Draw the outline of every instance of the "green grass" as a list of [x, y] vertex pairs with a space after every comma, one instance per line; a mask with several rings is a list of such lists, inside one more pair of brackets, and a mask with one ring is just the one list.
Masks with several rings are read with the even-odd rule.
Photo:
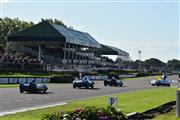
[[0, 84], [0, 88], [9, 88], [18, 87], [20, 85], [18, 84]]
[[129, 80], [137, 80], [142, 79], [142, 80], [146, 78], [153, 78], [154, 77], [155, 79], [155, 76], [144, 76], [146, 77], [142, 77], [130, 78], [121, 78], [120, 80], [126, 81]]
[[54, 75], [55, 74], [38, 74], [24, 73], [2, 73], [1, 72], [0, 77], [50, 77]]
[[[128, 113], [136, 111], [138, 112], [142, 112], [168, 102], [170, 101], [174, 101], [175, 99], [175, 89], [168, 88], [166, 87], [162, 87], [164, 88], [159, 88], [149, 89], [138, 91], [131, 92], [119, 94], [114, 94], [110, 96], [114, 96], [118, 97], [118, 105], [117, 107], [122, 109], [123, 112], [127, 114]], [[0, 117], [0, 120], [12, 120], [16, 119], [21, 120], [40, 120], [44, 113], [51, 113], [57, 111], [65, 111], [74, 109], [78, 107], [93, 106], [101, 107], [99, 106], [105, 107], [107, 106], [108, 98], [108, 96], [101, 96], [99, 97], [89, 98], [85, 100], [80, 100], [69, 102], [68, 104], [61, 106], [52, 107], [29, 111], [24, 112], [11, 115], [7, 115], [2, 117]]]
[[176, 117], [176, 113], [175, 108], [174, 110], [168, 113], [160, 115], [154, 118], [153, 120], [180, 120], [180, 118], [178, 118]]

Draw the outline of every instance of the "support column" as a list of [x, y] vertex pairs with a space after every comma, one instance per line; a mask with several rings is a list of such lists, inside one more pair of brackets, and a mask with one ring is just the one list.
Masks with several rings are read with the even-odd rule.
[[41, 56], [42, 50], [41, 49], [41, 45], [39, 45], [38, 48], [38, 60], [41, 61]]
[[76, 65], [77, 63], [77, 44], [75, 44], [75, 55]]
[[70, 43], [68, 43], [68, 63], [69, 65], [70, 55]]
[[[64, 44], [64, 57], [63, 55], [64, 59], [63, 57], [64, 61], [65, 62], [66, 58], [66, 41]], [[64, 63], [64, 64], [65, 64], [66, 63]]]
[[176, 117], [180, 118], [180, 90], [177, 90], [176, 93]]
[[75, 54], [74, 49], [74, 44], [72, 44], [72, 49], [73, 49], [71, 53], [72, 53], [72, 57], [71, 58], [73, 62], [74, 59], [74, 52]]
[[78, 61], [79, 65], [82, 57], [81, 52], [81, 46], [79, 44], [79, 56]]

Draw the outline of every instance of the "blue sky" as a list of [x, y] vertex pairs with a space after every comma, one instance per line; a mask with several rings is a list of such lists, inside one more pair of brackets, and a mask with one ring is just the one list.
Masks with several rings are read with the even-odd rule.
[[[167, 0], [162, 1], [149, 1], [145, 0], [141, 2], [142, 1], [133, 1], [111, 2], [107, 0], [101, 1], [102, 0], [91, 2], [83, 2], [71, 0], [71, 2], [45, 2], [49, 0], [44, 0], [44, 2], [33, 2], [33, 0], [24, 2], [19, 2], [3, 2], [1, 10], [1, 17], [6, 17], [17, 18], [24, 20], [32, 21], [36, 23], [42, 18], [54, 18], [61, 19], [66, 24], [73, 27], [78, 30], [85, 31], [91, 34], [95, 39], [101, 43], [108, 45], [114, 46], [123, 50], [130, 53], [130, 57], [134, 60], [138, 59], [138, 50], [140, 49], [142, 52], [142, 60], [153, 58], [157, 58], [165, 62], [170, 59], [180, 59], [179, 23], [179, 3], [175, 1], [171, 2]], [[19, 0], [9, 0], [12, 1], [21, 1]]]

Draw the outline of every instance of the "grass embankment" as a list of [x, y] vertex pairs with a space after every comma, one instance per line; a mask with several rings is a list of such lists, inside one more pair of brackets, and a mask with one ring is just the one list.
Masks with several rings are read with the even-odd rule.
[[39, 72], [41, 73], [36, 72], [38, 73], [24, 72], [16, 72], [18, 73], [14, 72], [9, 72], [5, 73], [0, 73], [0, 77], [49, 77], [57, 75], [59, 73], [55, 73], [51, 72], [53, 73], [49, 72], [43, 72], [45, 73], [41, 72], [43, 73]]
[[9, 88], [18, 87], [20, 85], [18, 84], [0, 84], [0, 88]]
[[176, 113], [175, 108], [174, 110], [168, 113], [160, 115], [154, 118], [153, 120], [180, 120], [180, 118], [178, 118], [176, 117]]
[[[174, 101], [175, 99], [175, 89], [163, 87], [164, 88], [159, 88], [143, 90], [139, 91], [130, 92], [126, 93], [116, 94], [111, 95], [111, 96], [115, 96], [117, 97], [119, 102], [117, 107], [122, 109], [123, 112], [127, 114], [128, 113], [136, 111], [138, 112], [142, 112], [168, 102], [170, 101]], [[5, 120], [12, 120], [16, 119], [21, 120], [40, 120], [42, 116], [46, 113], [50, 113], [60, 111], [64, 111], [71, 110], [77, 108], [81, 108], [87, 106], [96, 106], [101, 107], [99, 106], [105, 107], [107, 106], [108, 100], [108, 96], [103, 96], [99, 97], [89, 98], [85, 100], [79, 100], [70, 102], [67, 104], [66, 105], [53, 107], [35, 110], [19, 113], [11, 115], [7, 115], [2, 117], [0, 117], [0, 119]]]
[[155, 80], [155, 76], [145, 76], [146, 77], [142, 77], [130, 78], [121, 78], [120, 80], [126, 81], [129, 80], [143, 80], [149, 78], [153, 78], [154, 77]]

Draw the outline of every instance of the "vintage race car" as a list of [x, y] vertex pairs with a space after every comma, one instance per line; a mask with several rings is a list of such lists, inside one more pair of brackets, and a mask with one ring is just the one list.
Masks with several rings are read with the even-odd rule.
[[47, 85], [43, 84], [36, 84], [32, 85], [28, 84], [20, 84], [19, 89], [20, 89], [20, 93], [23, 93], [25, 91], [31, 93], [36, 93], [41, 92], [46, 93], [46, 92], [48, 89]]
[[152, 86], [170, 86], [173, 81], [174, 80], [151, 80], [150, 83]]
[[121, 86], [119, 87], [123, 86], [123, 82], [121, 80], [113, 79], [108, 79], [104, 80], [104, 86], [108, 86], [106, 85], [113, 86]]
[[91, 87], [89, 88], [94, 88], [94, 86], [95, 82], [91, 80], [87, 77], [83, 77], [82, 79], [74, 80], [73, 83], [73, 88], [79, 87], [78, 88], [84, 87], [87, 88]]

